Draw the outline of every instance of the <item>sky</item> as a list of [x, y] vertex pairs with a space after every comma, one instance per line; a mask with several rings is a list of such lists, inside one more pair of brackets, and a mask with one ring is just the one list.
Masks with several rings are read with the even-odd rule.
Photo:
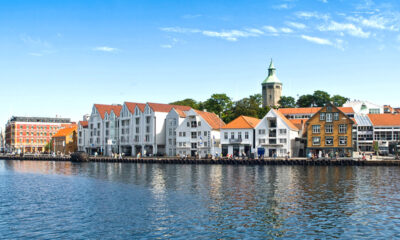
[[84, 114], [89, 114], [94, 103], [121, 104], [125, 101], [166, 103], [187, 98], [204, 101], [214, 93], [225, 93], [235, 101], [261, 91], [261, 83], [266, 77], [271, 57], [277, 69], [277, 75], [283, 84], [283, 95], [295, 97], [321, 90], [355, 99], [366, 100], [374, 103], [400, 106], [400, 2], [395, 0], [382, 1], [362, 0], [254, 0], [240, 1], [204, 0], [198, 1], [170, 0], [166, 1], [144, 0], [87, 1], [75, 0], [61, 1], [47, 0], [15, 0], [2, 2], [0, 6], [0, 113], [0, 127], [12, 116], [68, 117], [77, 122]]

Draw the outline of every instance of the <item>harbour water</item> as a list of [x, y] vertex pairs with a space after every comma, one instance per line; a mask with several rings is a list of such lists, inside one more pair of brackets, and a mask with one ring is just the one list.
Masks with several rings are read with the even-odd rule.
[[392, 239], [400, 236], [400, 167], [346, 166], [254, 166], [147, 164], [113, 163], [78, 163], [42, 161], [0, 161], [0, 239], [24, 239], [147, 239], [151, 238], [168, 239], [172, 238], [183, 239], [283, 239], [287, 238], [302, 239]]

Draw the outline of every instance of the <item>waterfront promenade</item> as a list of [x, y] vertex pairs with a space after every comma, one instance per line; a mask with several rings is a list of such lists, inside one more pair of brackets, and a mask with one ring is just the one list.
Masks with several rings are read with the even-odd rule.
[[[367, 160], [361, 160], [358, 158], [349, 158], [329, 159], [323, 158], [319, 159], [293, 158], [288, 159], [282, 158], [244, 159], [231, 159], [227, 158], [207, 159], [185, 158], [161, 157], [144, 157], [140, 158], [132, 157], [115, 158], [98, 156], [99, 157], [89, 157], [89, 162], [100, 162], [123, 163], [128, 163], [171, 164], [212, 164], [235, 165], [283, 165], [324, 166], [400, 166], [400, 160], [396, 160], [388, 157], [379, 159]], [[70, 156], [56, 156], [56, 157], [45, 155], [33, 156], [14, 156], [0, 155], [0, 159], [9, 160], [46, 161], [71, 161]]]

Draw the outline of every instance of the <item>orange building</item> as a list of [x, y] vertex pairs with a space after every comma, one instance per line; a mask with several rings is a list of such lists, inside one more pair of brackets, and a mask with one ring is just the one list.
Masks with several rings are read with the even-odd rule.
[[62, 129], [59, 130], [52, 138], [53, 148], [52, 150], [57, 153], [69, 154], [74, 152], [77, 151], [78, 147], [77, 142], [77, 129], [78, 129], [77, 125], [74, 125], [74, 126]]
[[352, 132], [354, 121], [338, 108], [329, 102], [325, 107], [322, 108], [306, 122], [307, 132], [307, 153], [324, 156], [327, 154], [330, 156], [336, 156], [337, 153], [339, 157], [348, 157], [352, 156], [353, 151]]

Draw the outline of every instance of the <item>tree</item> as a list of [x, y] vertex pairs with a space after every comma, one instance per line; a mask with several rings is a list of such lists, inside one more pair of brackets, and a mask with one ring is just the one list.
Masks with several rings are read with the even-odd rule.
[[217, 114], [221, 114], [232, 107], [232, 100], [225, 94], [213, 94], [210, 98], [205, 101], [203, 105], [206, 110], [207, 108], [207, 111], [216, 113]]
[[261, 119], [265, 117], [264, 116], [272, 109], [268, 106], [264, 107], [260, 107], [257, 112], [257, 118]]
[[327, 92], [319, 90], [318, 90], [314, 92], [312, 96], [313, 96], [313, 102], [314, 106], [321, 107], [325, 106], [326, 103], [330, 102], [330, 96]]
[[46, 152], [51, 152], [53, 149], [53, 141], [51, 140], [48, 142], [47, 143], [44, 148]]
[[252, 103], [253, 104], [257, 105], [259, 107], [263, 106], [262, 105], [262, 95], [260, 94], [255, 94], [250, 96], [249, 95], [249, 99]]
[[335, 106], [340, 107], [344, 106], [342, 105], [344, 104], [350, 99], [339, 95], [335, 95], [331, 97], [331, 100]]
[[290, 96], [286, 97], [287, 96], [281, 96], [280, 101], [279, 99], [278, 103], [281, 108], [292, 108], [296, 107], [296, 102], [294, 98]]
[[313, 95], [307, 94], [305, 95], [303, 95], [299, 97], [296, 103], [297, 106], [300, 107], [311, 107], [313, 105], [314, 99]]
[[199, 109], [199, 103], [198, 103], [194, 100], [190, 98], [186, 98], [186, 99], [178, 101], [176, 101], [169, 104], [176, 105], [178, 105], [189, 106], [195, 109]]

